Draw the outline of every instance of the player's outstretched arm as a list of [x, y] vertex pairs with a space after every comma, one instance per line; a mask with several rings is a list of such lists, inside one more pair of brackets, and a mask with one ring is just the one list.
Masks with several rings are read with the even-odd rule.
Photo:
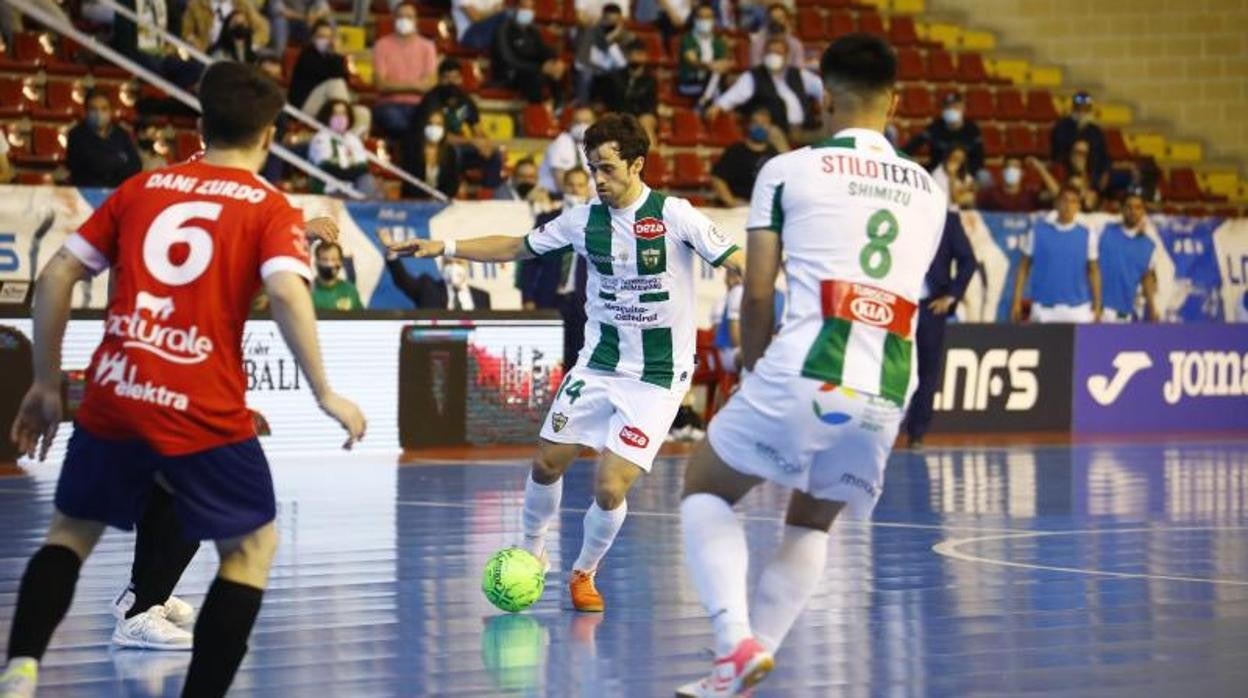
[[503, 236], [483, 236], [448, 243], [436, 240], [412, 239], [387, 244], [388, 250], [400, 255], [408, 255], [420, 258], [434, 257], [442, 255], [482, 262], [503, 262], [531, 258], [532, 255], [525, 246], [523, 237]]
[[77, 282], [91, 277], [91, 271], [70, 252], [62, 248], [43, 269], [36, 284], [33, 317], [33, 354], [34, 382], [24, 397], [11, 429], [10, 437], [21, 452], [44, 461], [57, 430], [61, 416], [60, 374], [62, 341], [70, 315], [73, 287]]
[[349, 435], [343, 448], [350, 449], [353, 443], [363, 438], [366, 430], [365, 417], [355, 404], [333, 392], [330, 388], [325, 374], [316, 331], [316, 320], [309, 290], [304, 279], [292, 272], [279, 271], [270, 274], [264, 279], [265, 290], [270, 301], [271, 313], [323, 411], [341, 424]]
[[[741, 356], [742, 364], [746, 369], [753, 370], [754, 365], [763, 355], [773, 336], [775, 317], [775, 285], [781, 262], [781, 245], [779, 232], [768, 229], [754, 229], [749, 231], [748, 236], [740, 326]], [[740, 252], [736, 252], [725, 262], [739, 264]]]

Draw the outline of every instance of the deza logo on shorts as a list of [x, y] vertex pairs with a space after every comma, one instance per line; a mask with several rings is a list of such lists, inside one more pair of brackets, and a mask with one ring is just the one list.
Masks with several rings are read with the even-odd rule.
[[126, 315], [109, 314], [105, 331], [107, 335], [124, 338], [123, 346], [150, 352], [170, 362], [181, 364], [195, 364], [205, 361], [214, 349], [212, 339], [201, 335], [198, 327], [180, 328], [162, 324], [175, 312], [175, 305], [172, 298], [156, 296], [140, 290], [136, 297], [133, 311]]
[[[1170, 378], [1162, 385], [1162, 396], [1167, 404], [1174, 405], [1186, 398], [1239, 396], [1248, 395], [1248, 353], [1243, 354], [1233, 351], [1210, 351], [1170, 351], [1168, 355]], [[1099, 374], [1088, 376], [1087, 391], [1099, 405], [1108, 406], [1115, 403], [1133, 378], [1153, 366], [1153, 361], [1146, 351], [1121, 351], [1113, 359], [1114, 376], [1110, 377]]]
[[619, 434], [620, 440], [624, 443], [635, 448], [644, 449], [649, 445], [649, 438], [644, 432], [637, 428], [632, 426], [624, 426]]

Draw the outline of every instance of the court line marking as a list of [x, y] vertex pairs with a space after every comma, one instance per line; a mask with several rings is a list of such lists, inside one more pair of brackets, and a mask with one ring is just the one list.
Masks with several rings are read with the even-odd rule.
[[1124, 533], [1164, 533], [1190, 531], [1248, 531], [1248, 526], [1193, 526], [1189, 527], [1146, 527], [1040, 531], [1004, 533], [972, 537], [948, 539], [932, 546], [932, 551], [941, 556], [965, 562], [1042, 571], [1050, 571], [1097, 576], [1130, 579], [1146, 579], [1248, 587], [1248, 580], [1121, 572], [1073, 567], [1035, 564], [974, 555], [960, 550], [963, 546], [984, 542], [1085, 534]]

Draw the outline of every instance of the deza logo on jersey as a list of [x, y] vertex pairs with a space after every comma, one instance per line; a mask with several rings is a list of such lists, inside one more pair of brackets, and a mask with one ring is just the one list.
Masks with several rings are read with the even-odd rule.
[[[972, 348], [952, 348], [947, 351], [943, 387], [934, 402], [936, 409], [946, 411], [957, 409], [965, 411], [987, 411], [990, 397], [1006, 396], [1005, 411], [1028, 411], [1036, 405], [1039, 392], [1039, 383], [1035, 374], [1040, 362], [1039, 349], [1023, 348], [1011, 350], [996, 348], [987, 350], [982, 357]], [[961, 405], [957, 404], [958, 387], [961, 382], [963, 386]]]
[[648, 268], [655, 268], [663, 257], [663, 239], [667, 232], [665, 224], [662, 220], [652, 217], [646, 217], [636, 221], [634, 225], [634, 235], [638, 240], [648, 244], [639, 245], [638, 252], [642, 263]]

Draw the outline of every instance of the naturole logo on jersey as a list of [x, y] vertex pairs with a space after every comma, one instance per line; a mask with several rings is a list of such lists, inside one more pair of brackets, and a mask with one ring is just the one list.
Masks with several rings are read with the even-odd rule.
[[212, 339], [201, 335], [197, 325], [186, 329], [160, 325], [176, 311], [172, 298], [156, 296], [140, 290], [136, 297], [134, 310], [128, 315], [108, 315], [106, 322], [105, 335], [125, 338], [123, 346], [150, 352], [170, 362], [187, 365], [204, 362], [214, 349]]
[[638, 428], [630, 426], [624, 426], [619, 435], [621, 441], [630, 446], [640, 449], [645, 449], [648, 445], [650, 441], [649, 437]]

